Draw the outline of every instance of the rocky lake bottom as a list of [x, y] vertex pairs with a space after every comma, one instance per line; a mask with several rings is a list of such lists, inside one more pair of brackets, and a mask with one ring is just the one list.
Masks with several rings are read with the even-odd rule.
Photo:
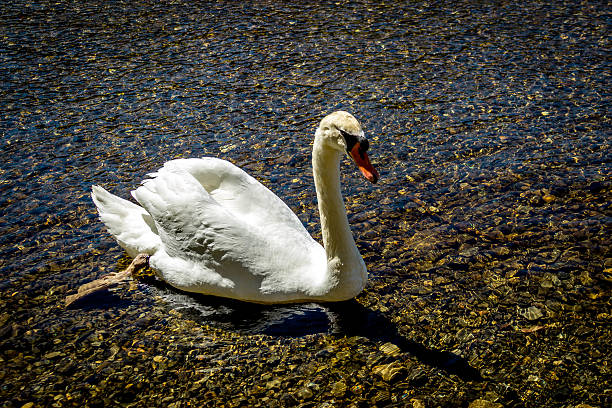
[[[257, 4], [169, 2], [33, 1], [1, 4], [0, 88], [0, 406], [5, 407], [415, 407], [609, 407], [611, 403], [612, 176], [610, 136], [609, 5], [604, 2], [502, 2], [492, 5], [470, 2], [389, 4], [365, 1], [290, 5], [269, 0]], [[378, 185], [367, 184], [348, 160], [342, 163], [344, 196], [353, 235], [370, 273], [367, 288], [351, 302], [262, 306], [175, 291], [146, 270], [121, 285], [66, 307], [63, 301], [81, 285], [126, 267], [130, 261], [101, 225], [88, 192], [96, 183], [123, 197], [166, 161], [178, 157], [220, 156], [242, 167], [283, 199], [317, 240], [321, 240], [310, 159], [312, 135], [321, 117], [337, 108], [350, 111], [364, 124], [373, 163], [382, 176]]]

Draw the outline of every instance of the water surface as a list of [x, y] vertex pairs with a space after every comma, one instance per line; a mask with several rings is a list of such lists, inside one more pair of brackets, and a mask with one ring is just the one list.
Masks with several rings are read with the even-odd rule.
[[[130, 405], [290, 406], [304, 403], [367, 406], [422, 402], [427, 406], [466, 406], [477, 398], [509, 406], [573, 406], [581, 401], [600, 407], [610, 404], [610, 144], [610, 9], [606, 3], [516, 2], [412, 2], [385, 5], [375, 1], [287, 4], [283, 2], [213, 3], [133, 1], [13, 2], [0, 4], [0, 155], [0, 181], [1, 395], [5, 406]], [[348, 161], [343, 162], [343, 189], [355, 238], [370, 271], [370, 284], [354, 303], [338, 307], [314, 304], [263, 308], [180, 293], [149, 279], [140, 280], [66, 310], [62, 300], [81, 284], [127, 265], [128, 260], [98, 220], [88, 192], [94, 183], [126, 198], [145, 176], [171, 158], [209, 156], [225, 158], [245, 169], [284, 199], [316, 238], [320, 238], [310, 160], [311, 138], [320, 118], [336, 109], [348, 110], [361, 121], [371, 142], [371, 156], [382, 177], [378, 185], [369, 185]]]

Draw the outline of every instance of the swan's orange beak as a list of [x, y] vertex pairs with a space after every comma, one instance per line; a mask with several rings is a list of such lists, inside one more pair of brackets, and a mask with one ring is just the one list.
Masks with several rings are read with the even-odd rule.
[[357, 142], [350, 151], [350, 155], [357, 165], [363, 176], [367, 179], [374, 184], [378, 181], [379, 175], [377, 171], [373, 167], [370, 161], [366, 151], [361, 147], [359, 142]]

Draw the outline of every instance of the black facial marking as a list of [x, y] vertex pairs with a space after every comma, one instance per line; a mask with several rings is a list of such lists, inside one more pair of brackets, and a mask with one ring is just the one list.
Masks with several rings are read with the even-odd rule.
[[360, 141], [360, 150], [364, 152], [366, 152], [369, 148], [369, 142], [366, 138], [362, 138]]
[[368, 150], [369, 146], [368, 140], [364, 137], [351, 134], [341, 129], [338, 129], [341, 134], [345, 140], [347, 152], [350, 153], [354, 146], [358, 143], [360, 144], [360, 149], [359, 147], [360, 152], [364, 152]]

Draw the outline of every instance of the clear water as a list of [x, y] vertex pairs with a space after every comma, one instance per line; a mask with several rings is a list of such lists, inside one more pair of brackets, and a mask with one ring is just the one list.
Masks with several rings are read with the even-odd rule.
[[[41, 328], [54, 323], [44, 313], [80, 284], [126, 265], [125, 257], [98, 220], [88, 191], [96, 183], [125, 198], [145, 176], [171, 158], [207, 156], [223, 157], [244, 168], [284, 199], [316, 237], [320, 237], [310, 165], [311, 138], [320, 118], [337, 108], [351, 111], [362, 123], [371, 143], [371, 159], [382, 176], [378, 185], [369, 185], [347, 160], [343, 165], [343, 187], [355, 238], [369, 268], [372, 280], [362, 303], [377, 304], [382, 296], [391, 315], [401, 315], [406, 305], [404, 286], [447, 276], [430, 270], [437, 264], [461, 265], [460, 259], [505, 247], [507, 262], [489, 270], [493, 276], [530, 275], [589, 272], [593, 278], [609, 267], [610, 199], [610, 9], [605, 3], [507, 2], [491, 5], [480, 2], [403, 2], [386, 5], [376, 2], [286, 4], [273, 1], [250, 3], [225, 2], [87, 1], [73, 2], [17, 1], [0, 4], [0, 270], [3, 304], [14, 313], [9, 321]], [[245, 306], [182, 294], [161, 285], [141, 283], [124, 309], [144, 309], [160, 302], [201, 322], [240, 332], [295, 336], [333, 331], [334, 314], [321, 304], [262, 309], [244, 319]], [[453, 267], [452, 281], [470, 280], [471, 269]], [[484, 247], [477, 237], [498, 237], [501, 232], [503, 244]], [[83, 311], [57, 311], [66, 323]], [[102, 299], [98, 310], [116, 307]], [[516, 308], [530, 304], [519, 297]]]

